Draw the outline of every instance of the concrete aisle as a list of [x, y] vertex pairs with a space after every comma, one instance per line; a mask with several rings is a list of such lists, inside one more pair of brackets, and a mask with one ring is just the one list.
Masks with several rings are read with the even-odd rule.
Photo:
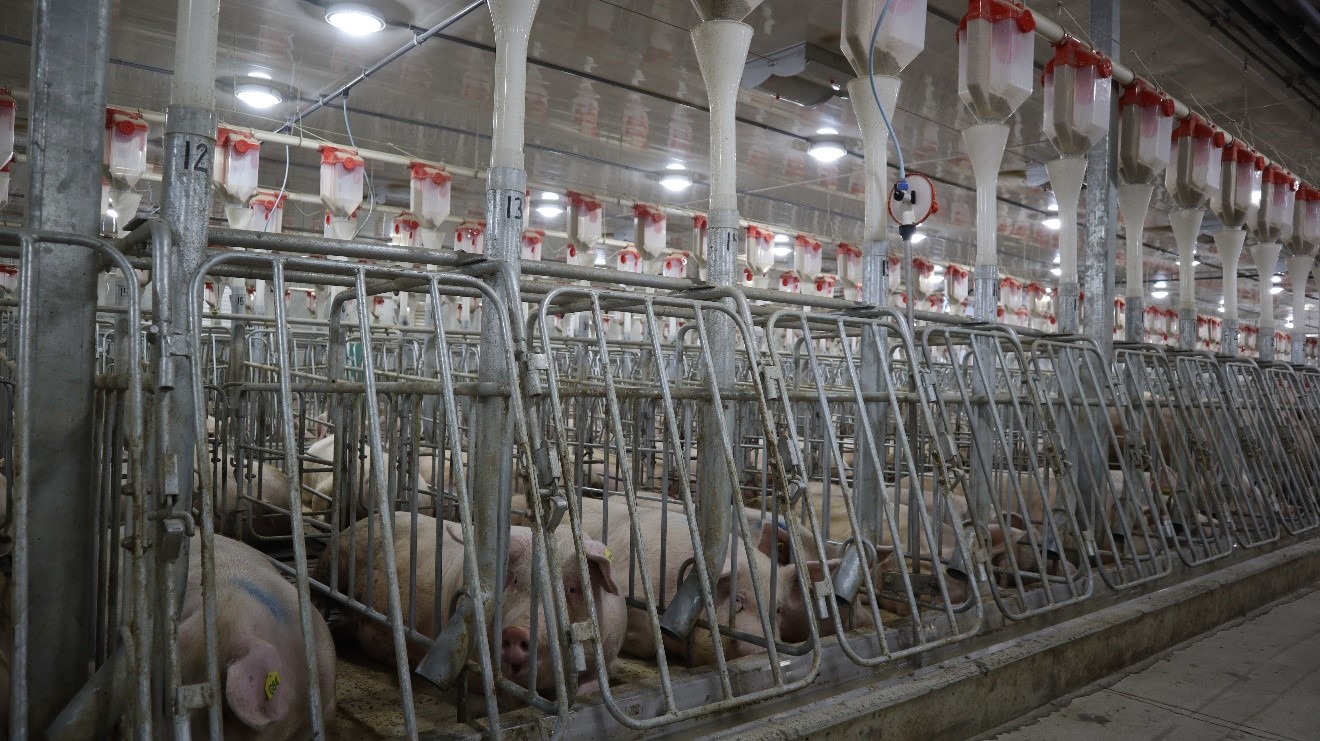
[[1216, 739], [1267, 739], [1297, 741], [1320, 739], [1320, 584], [1259, 615], [1193, 641], [1028, 716], [1021, 718], [987, 738], [1008, 741], [1111, 739], [1193, 741]]

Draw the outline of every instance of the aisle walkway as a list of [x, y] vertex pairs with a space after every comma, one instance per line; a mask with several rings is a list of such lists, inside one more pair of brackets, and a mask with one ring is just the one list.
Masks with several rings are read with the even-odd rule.
[[1002, 741], [1104, 740], [1197, 741], [1213, 739], [1260, 739], [1310, 741], [1320, 738], [1320, 589], [1319, 585], [1243, 623], [1215, 632], [1084, 691], [1081, 695], [1020, 719], [1013, 729], [986, 738]]

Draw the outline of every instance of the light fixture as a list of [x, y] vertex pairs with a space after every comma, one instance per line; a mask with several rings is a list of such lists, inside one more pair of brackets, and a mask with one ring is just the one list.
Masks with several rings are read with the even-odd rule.
[[1061, 227], [1061, 220], [1057, 217], [1051, 217], [1041, 221], [1042, 225], [1051, 230], [1058, 231]]
[[1304, 305], [1304, 309], [1310, 311], [1308, 310], [1312, 310], [1316, 307], [1313, 304], [1307, 303], [1305, 304]]
[[259, 70], [253, 70], [248, 73], [247, 77], [264, 80], [271, 80], [272, 76], [267, 72]]
[[831, 163], [847, 155], [847, 150], [839, 140], [831, 138], [811, 139], [808, 154], [818, 161], [825, 163]]
[[790, 237], [785, 233], [779, 233], [774, 235], [774, 243], [779, 244], [784, 244], [790, 241]]
[[944, 273], [945, 269], [945, 265], [935, 264], [932, 268], [932, 272], [936, 274], [940, 274]]
[[1061, 276], [1062, 272], [1061, 267], [1055, 267], [1050, 270], [1050, 273], [1055, 276]]
[[839, 134], [838, 130], [832, 127], [824, 127], [817, 129], [816, 134], [822, 136], [833, 136]]
[[1151, 293], [1152, 298], [1157, 299], [1162, 299], [1166, 298], [1169, 294], [1169, 292], [1165, 290], [1156, 290]]
[[677, 193], [685, 190], [692, 185], [692, 178], [684, 172], [674, 170], [667, 171], [660, 176], [659, 182], [667, 191]]
[[1054, 257], [1053, 258], [1053, 263], [1056, 264], [1060, 264], [1061, 262], [1061, 255], [1057, 253], [1056, 253]]
[[1270, 294], [1277, 295], [1282, 293], [1284, 289], [1281, 285], [1273, 285], [1270, 290]]
[[1165, 280], [1158, 280], [1152, 285], [1156, 289], [1165, 289], [1169, 286]]
[[545, 201], [560, 201], [560, 194], [553, 192], [545, 191], [540, 194], [539, 199]]
[[1052, 200], [1047, 206], [1046, 210], [1052, 213], [1056, 213], [1059, 211], [1059, 207], [1056, 201]]
[[836, 92], [841, 91], [842, 89], [842, 85], [836, 82], [831, 82], [831, 89]]
[[118, 215], [117, 211], [113, 208], [107, 208], [105, 212], [106, 216], [112, 219], [116, 220], [118, 219]]
[[[564, 213], [564, 206], [560, 206], [558, 194], [550, 193], [543, 193], [540, 200], [533, 203], [532, 210], [546, 218], [552, 219], [558, 215]], [[554, 195], [554, 198], [546, 198], [546, 195]]]
[[1277, 274], [1271, 276], [1271, 283], [1277, 284], [1282, 283], [1282, 276]]
[[1221, 304], [1218, 308], [1218, 312], [1221, 313], [1225, 313], [1225, 307]]
[[260, 109], [268, 109], [282, 102], [283, 98], [279, 91], [269, 86], [246, 83], [237, 85], [235, 89], [235, 96], [243, 103], [253, 108]]
[[667, 165], [665, 169], [668, 171], [682, 171], [686, 170], [686, 166], [681, 163], [674, 162]]
[[773, 254], [777, 257], [783, 257], [788, 255], [792, 253], [792, 248], [787, 246], [777, 246], [773, 248]]
[[325, 20], [334, 27], [351, 36], [366, 36], [383, 30], [385, 26], [385, 21], [373, 8], [357, 3], [337, 3], [328, 7], [325, 14]]
[[927, 238], [925, 234], [920, 232], [915, 232], [910, 240], [912, 244], [917, 244], [923, 242]]

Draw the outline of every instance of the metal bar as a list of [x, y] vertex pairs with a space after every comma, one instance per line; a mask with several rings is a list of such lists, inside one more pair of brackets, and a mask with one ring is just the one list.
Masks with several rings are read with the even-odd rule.
[[305, 117], [322, 108], [329, 102], [342, 95], [346, 95], [356, 86], [434, 36], [444, 31], [480, 7], [486, 4], [486, 0], [475, 0], [421, 34], [415, 35], [411, 42], [397, 49], [369, 67], [365, 68], [353, 79], [326, 95], [319, 95], [316, 102], [294, 114], [275, 133], [281, 133], [289, 130], [292, 126], [301, 122]]
[[[1084, 293], [1083, 313], [1083, 333], [1092, 338], [1100, 347], [1104, 358], [1112, 358], [1115, 282], [1115, 273], [1117, 206], [1116, 192], [1117, 174], [1117, 106], [1112, 107], [1108, 133], [1089, 151], [1086, 175], [1086, 238], [1083, 246], [1081, 278], [1080, 284]], [[1099, 51], [1113, 57], [1119, 54], [1121, 0], [1093, 0], [1090, 5], [1090, 34]], [[1116, 63], [1114, 78], [1118, 79], [1118, 67]]]
[[[40, 566], [41, 598], [17, 604], [28, 623], [27, 664], [39, 670], [12, 677], [13, 684], [26, 684], [29, 706], [13, 708], [10, 738], [25, 738], [43, 731], [84, 683], [92, 656], [92, 590], [94, 526], [86, 502], [92, 487], [94, 457], [92, 447], [92, 382], [94, 370], [96, 272], [100, 259], [88, 251], [39, 242], [24, 270], [31, 272], [31, 331], [42, 339], [31, 344], [31, 383], [20, 391], [27, 409], [40, 411], [20, 421], [28, 435], [30, 469], [21, 472], [31, 483], [28, 525], [29, 562]], [[106, 0], [37, 0], [33, 5], [31, 106], [27, 227], [95, 237], [101, 216], [99, 180], [86, 174], [101, 172], [110, 2]]]

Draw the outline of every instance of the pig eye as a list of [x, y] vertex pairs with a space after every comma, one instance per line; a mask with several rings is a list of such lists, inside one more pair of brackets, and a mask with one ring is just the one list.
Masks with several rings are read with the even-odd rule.
[[736, 595], [735, 601], [735, 605], [736, 611], [741, 612], [745, 607], [745, 598], [743, 594], [740, 593]]
[[576, 585], [568, 584], [570, 585], [566, 585], [566, 594], [571, 595], [575, 595], [579, 594], [580, 588]]

